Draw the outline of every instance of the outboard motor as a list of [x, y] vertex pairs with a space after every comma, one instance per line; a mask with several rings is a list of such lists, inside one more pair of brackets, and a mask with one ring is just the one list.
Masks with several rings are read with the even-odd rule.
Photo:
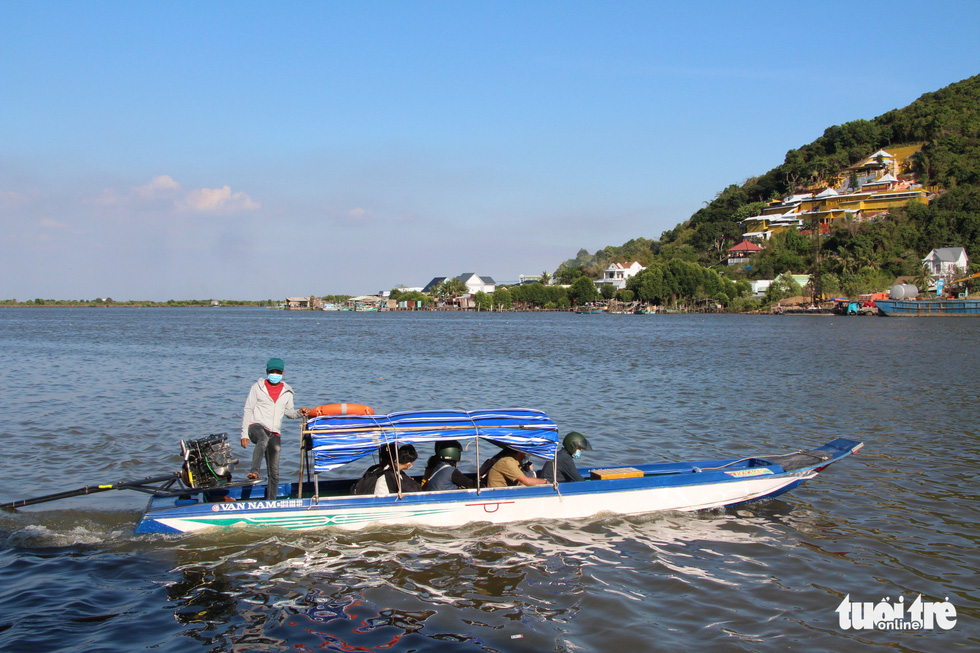
[[225, 484], [231, 481], [231, 472], [233, 468], [239, 461], [233, 457], [231, 448], [227, 441], [227, 433], [219, 433], [195, 440], [181, 441], [181, 451], [184, 462], [181, 471], [181, 479], [188, 486], [194, 488], [214, 488]]

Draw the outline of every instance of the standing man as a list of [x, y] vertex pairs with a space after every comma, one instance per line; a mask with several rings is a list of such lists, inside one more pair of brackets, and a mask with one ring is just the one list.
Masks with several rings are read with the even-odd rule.
[[268, 482], [265, 499], [270, 500], [277, 498], [279, 478], [279, 460], [281, 445], [281, 426], [283, 417], [294, 419], [307, 416], [308, 408], [294, 409], [294, 393], [291, 387], [282, 381], [284, 366], [284, 362], [279, 358], [272, 358], [267, 362], [266, 369], [267, 377], [256, 381], [251, 388], [244, 407], [241, 438], [242, 447], [246, 449], [249, 441], [255, 444], [251, 469], [246, 478], [252, 480], [258, 479], [262, 461], [265, 457], [268, 476]]

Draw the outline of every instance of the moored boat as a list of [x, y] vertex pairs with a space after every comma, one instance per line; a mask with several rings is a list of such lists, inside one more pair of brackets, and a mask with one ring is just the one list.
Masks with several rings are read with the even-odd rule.
[[906, 300], [878, 299], [876, 303], [879, 315], [884, 316], [980, 316], [980, 299], [914, 299]]

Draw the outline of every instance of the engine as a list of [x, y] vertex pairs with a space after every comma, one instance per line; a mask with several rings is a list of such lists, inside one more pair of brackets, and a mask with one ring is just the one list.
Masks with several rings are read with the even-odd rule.
[[233, 457], [231, 448], [227, 441], [227, 433], [212, 434], [196, 440], [181, 441], [181, 451], [184, 461], [181, 472], [181, 478], [186, 485], [193, 488], [214, 488], [225, 484], [231, 481], [231, 472], [233, 468], [239, 461]]

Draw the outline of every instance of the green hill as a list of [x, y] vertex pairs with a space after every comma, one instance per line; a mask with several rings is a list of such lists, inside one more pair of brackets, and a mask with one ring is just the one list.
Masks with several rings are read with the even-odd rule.
[[980, 270], [980, 74], [925, 95], [904, 108], [893, 110], [871, 120], [858, 120], [827, 128], [820, 138], [786, 154], [784, 162], [763, 175], [726, 187], [709, 203], [683, 223], [662, 234], [659, 239], [637, 238], [619, 246], [609, 246], [591, 255], [582, 249], [576, 258], [563, 262], [554, 275], [556, 280], [567, 282], [582, 274], [596, 278], [609, 263], [635, 260], [646, 266], [678, 259], [718, 270], [726, 269], [722, 262], [727, 249], [741, 240], [740, 220], [759, 213], [766, 203], [802, 189], [814, 188], [875, 151], [917, 143], [926, 143], [913, 157], [913, 170], [920, 182], [937, 191], [928, 206], [914, 203], [891, 211], [887, 218], [871, 222], [838, 224], [818, 242], [795, 231], [777, 234], [765, 242], [765, 251], [753, 258], [751, 269], [728, 269], [725, 274], [734, 278], [772, 278], [783, 272], [810, 273], [819, 272], [826, 292], [858, 292], [882, 286], [898, 276], [920, 274], [920, 260], [934, 247], [965, 246], [971, 260]]

